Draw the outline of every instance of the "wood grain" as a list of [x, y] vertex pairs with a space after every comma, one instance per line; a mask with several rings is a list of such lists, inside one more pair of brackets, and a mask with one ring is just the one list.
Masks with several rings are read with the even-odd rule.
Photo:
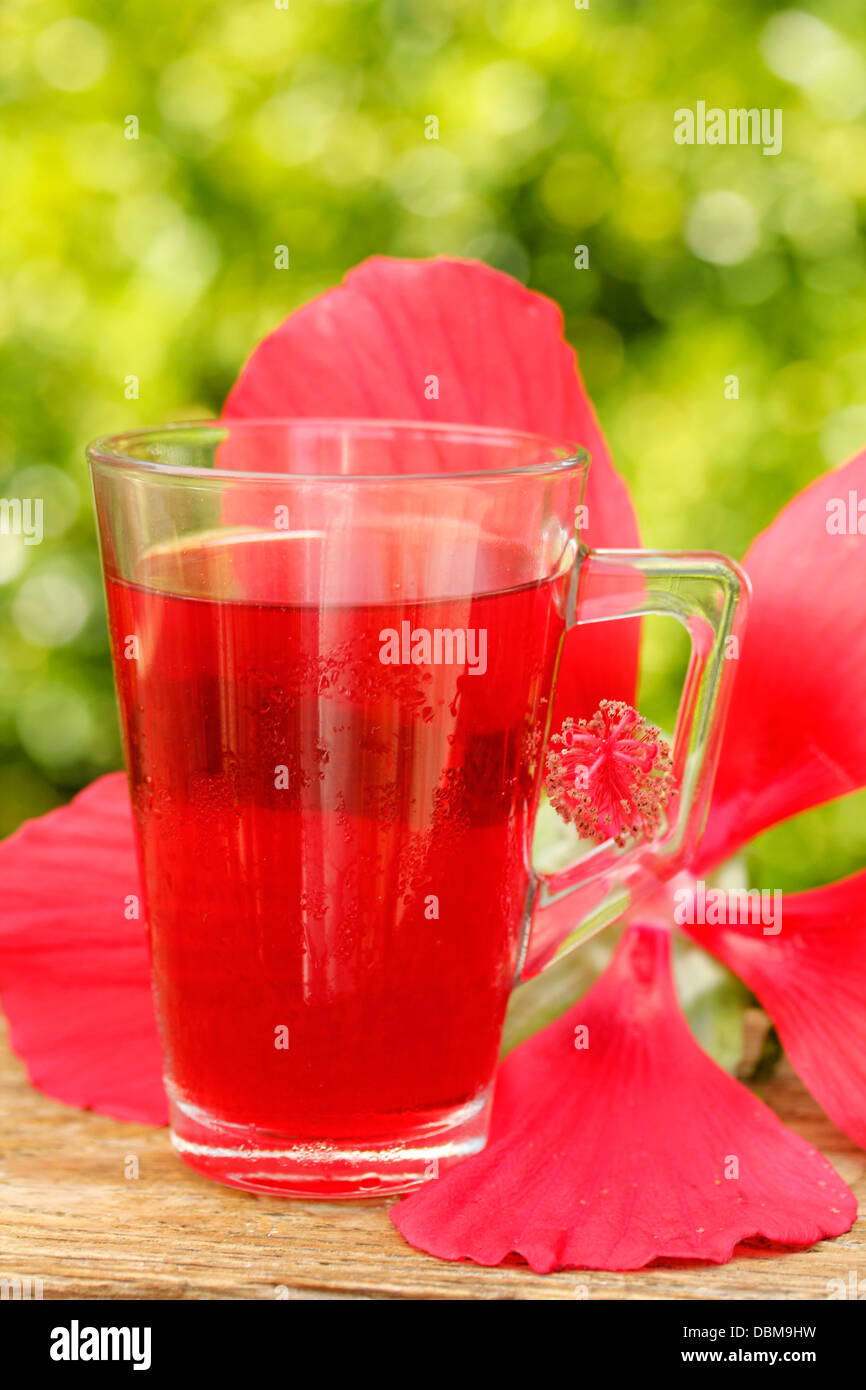
[[[626, 1274], [576, 1272], [537, 1277], [519, 1263], [491, 1270], [430, 1259], [407, 1246], [388, 1220], [386, 1203], [318, 1203], [255, 1197], [210, 1183], [187, 1169], [172, 1153], [166, 1131], [117, 1122], [71, 1109], [45, 1098], [27, 1083], [22, 1066], [0, 1039], [0, 1277], [41, 1278], [46, 1299], [359, 1299], [733, 1299], [768, 1300], [828, 1298], [828, 1281], [857, 1274], [861, 1290], [866, 1288], [866, 1223], [861, 1217], [851, 1234], [804, 1252], [746, 1251], [725, 1266], [679, 1265]], [[866, 1155], [832, 1127], [788, 1070], [760, 1092], [786, 1122], [822, 1150], [862, 1199], [866, 1194]], [[124, 1177], [129, 1157], [138, 1159], [139, 1178]]]

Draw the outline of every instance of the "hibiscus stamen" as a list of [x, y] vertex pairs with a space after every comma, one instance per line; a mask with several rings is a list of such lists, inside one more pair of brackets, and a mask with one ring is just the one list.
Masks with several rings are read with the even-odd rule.
[[651, 837], [662, 825], [664, 812], [674, 788], [671, 748], [658, 729], [623, 701], [603, 700], [590, 720], [566, 719], [559, 734], [553, 735], [546, 762], [546, 790], [557, 813], [576, 828], [581, 837], [601, 842], [611, 837], [621, 846], [629, 836]]

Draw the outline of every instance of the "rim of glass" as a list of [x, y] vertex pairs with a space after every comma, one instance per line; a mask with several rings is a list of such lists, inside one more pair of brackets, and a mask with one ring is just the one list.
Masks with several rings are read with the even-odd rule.
[[[242, 479], [274, 482], [281, 477], [300, 481], [370, 483], [421, 481], [443, 482], [577, 471], [590, 465], [590, 454], [580, 445], [551, 436], [506, 427], [417, 420], [335, 417], [272, 417], [178, 421], [159, 426], [139, 428], [96, 438], [85, 447], [89, 462], [150, 474], [211, 480]], [[318, 429], [336, 434], [350, 430], [360, 434], [389, 436], [432, 435], [460, 440], [498, 442], [500, 446], [509, 441], [531, 442], [561, 455], [536, 463], [498, 469], [480, 469], [446, 473], [423, 472], [394, 474], [306, 473], [264, 472], [171, 464], [140, 458], [123, 451], [136, 441], [187, 432], [221, 432], [232, 429], [247, 431], [279, 429], [301, 432]]]

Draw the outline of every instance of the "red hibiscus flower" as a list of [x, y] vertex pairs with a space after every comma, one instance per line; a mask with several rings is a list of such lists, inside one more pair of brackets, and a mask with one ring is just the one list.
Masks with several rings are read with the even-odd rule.
[[[784, 896], [782, 921], [753, 923], [744, 911], [679, 913], [677, 902], [694, 901], [704, 876], [763, 830], [803, 810], [866, 786], [866, 614], [866, 537], [827, 529], [838, 499], [866, 495], [866, 451], [843, 468], [824, 475], [792, 501], [751, 547], [744, 561], [754, 595], [705, 836], [689, 883], [679, 880], [634, 919], [606, 974], [568, 1014], [506, 1058], [497, 1087], [491, 1140], [485, 1152], [403, 1201], [392, 1217], [409, 1241], [434, 1254], [492, 1264], [517, 1251], [538, 1271], [567, 1267], [633, 1269], [665, 1255], [726, 1261], [739, 1241], [757, 1236], [795, 1247], [849, 1229], [856, 1214], [854, 1198], [820, 1156], [783, 1128], [764, 1107], [701, 1052], [679, 1014], [670, 979], [668, 922], [680, 917], [690, 935], [742, 976], [773, 1019], [790, 1061], [829, 1117], [861, 1146], [866, 1146], [866, 870], [834, 885]], [[588, 1048], [575, 1048], [574, 1029], [589, 1028]]]
[[[507, 1057], [498, 1080], [488, 1148], [401, 1202], [391, 1215], [407, 1240], [441, 1257], [494, 1263], [517, 1251], [539, 1272], [561, 1267], [636, 1268], [664, 1255], [724, 1261], [741, 1240], [757, 1236], [797, 1247], [850, 1228], [855, 1199], [828, 1164], [699, 1049], [679, 1012], [669, 972], [669, 930], [660, 916], [689, 887], [681, 880], [632, 923], [605, 976], [568, 1014]], [[418, 263], [375, 259], [289, 319], [256, 350], [227, 401], [227, 414], [408, 417], [511, 426], [578, 440], [591, 451], [588, 544], [636, 545], [636, 525], [625, 487], [613, 469], [553, 304], [485, 266], [447, 260]], [[117, 773], [92, 785], [69, 806], [24, 826], [0, 848], [0, 990], [16, 1046], [35, 1084], [59, 1099], [127, 1119], [166, 1121], [129, 810], [124, 779]], [[866, 694], [866, 554], [863, 537], [828, 532], [827, 503], [854, 490], [866, 496], [866, 453], [799, 494], [755, 543], [745, 559], [754, 600], [707, 830], [692, 876], [698, 880], [770, 824], [866, 784], [866, 725], [855, 717]], [[690, 934], [739, 973], [772, 1014], [791, 1061], [831, 1117], [860, 1143], [866, 1143], [866, 873], [825, 888], [785, 897], [782, 931], [766, 935], [762, 926], [685, 923]], [[634, 701], [638, 633], [602, 624], [570, 636], [554, 720], [590, 718], [602, 699]]]

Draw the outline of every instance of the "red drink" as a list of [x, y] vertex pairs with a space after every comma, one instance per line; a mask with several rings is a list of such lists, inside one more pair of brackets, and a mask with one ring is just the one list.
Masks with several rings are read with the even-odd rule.
[[[104, 570], [175, 1146], [188, 1164], [219, 1180], [261, 1192], [351, 1196], [407, 1190], [485, 1143], [495, 1065], [507, 1000], [519, 963], [526, 978], [657, 887], [697, 842], [712, 781], [727, 690], [725, 643], [735, 630], [744, 580], [719, 556], [586, 550], [579, 540], [587, 456], [572, 444], [514, 430], [449, 423], [329, 418], [199, 420], [95, 441], [88, 449]], [[660, 612], [686, 621], [695, 640], [673, 757], [675, 771], [688, 770], [669, 826], [624, 847], [610, 845], [550, 875], [530, 871], [530, 842], [564, 626]], [[569, 659], [563, 713], [577, 716], [588, 693]], [[568, 374], [552, 363], [551, 410], [565, 399]], [[264, 379], [251, 397], [267, 409], [270, 389]], [[607, 641], [582, 648], [611, 656]], [[324, 346], [315, 370], [328, 380]]]
[[[229, 1134], [233, 1125], [258, 1131], [264, 1149], [329, 1140], [339, 1148], [382, 1147], [394, 1136], [434, 1134], [459, 1112], [485, 1108], [526, 917], [530, 842], [550, 688], [563, 625], [558, 581], [523, 582], [530, 560], [516, 545], [497, 540], [457, 543], [444, 598], [426, 597], [431, 577], [404, 573], [406, 539], [358, 532], [335, 578], [316, 534], [201, 537], [198, 544], [144, 555], [132, 584], [107, 571], [108, 603], [170, 1095], [193, 1132], [198, 1119]], [[199, 1166], [230, 1182], [238, 1173], [219, 1168], [218, 1145], [199, 1157]], [[339, 1182], [318, 1183], [311, 1168], [309, 1191], [339, 1191]]]

